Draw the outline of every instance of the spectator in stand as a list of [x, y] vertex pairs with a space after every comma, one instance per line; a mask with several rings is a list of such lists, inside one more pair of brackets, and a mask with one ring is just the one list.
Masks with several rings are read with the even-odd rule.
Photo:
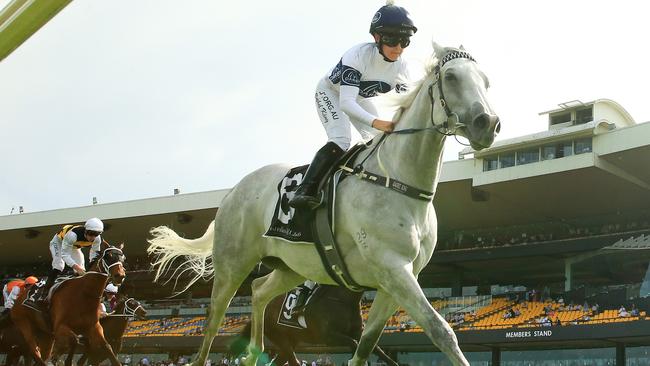
[[591, 307], [592, 313], [592, 315], [596, 315], [598, 313], [599, 309], [599, 305], [596, 303]]
[[554, 325], [558, 326], [562, 326], [562, 324], [559, 318], [559, 316], [556, 320], [556, 324]]
[[630, 315], [627, 311], [625, 307], [622, 304], [620, 308], [619, 307], [618, 316], [621, 317], [629, 317]]
[[640, 315], [639, 311], [636, 307], [634, 303], [633, 302], [630, 312], [630, 316], [631, 316], [635, 317]]

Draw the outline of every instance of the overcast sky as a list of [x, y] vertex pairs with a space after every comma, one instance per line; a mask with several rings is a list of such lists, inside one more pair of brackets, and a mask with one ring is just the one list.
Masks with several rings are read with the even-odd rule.
[[[317, 82], [353, 44], [369, 41], [368, 26], [373, 14], [385, 2], [364, 0], [290, 1], [160, 1], [121, 0], [101, 1], [75, 0], [0, 64], [0, 216], [22, 205], [26, 212], [90, 205], [94, 196], [103, 203], [170, 195], [175, 187], [185, 193], [230, 188], [247, 173], [266, 164], [281, 162], [304, 165], [327, 139], [314, 108], [313, 93]], [[650, 120], [649, 91], [650, 83], [647, 6], [638, 0], [604, 1], [539, 1], [397, 0], [410, 11], [419, 29], [405, 55], [409, 60], [421, 60], [431, 55], [431, 39], [448, 46], [465, 45], [491, 80], [490, 101], [502, 120], [500, 140], [545, 130], [546, 118], [537, 113], [558, 107], [558, 103], [578, 99], [585, 102], [604, 97], [618, 101], [638, 123]], [[455, 159], [461, 146], [449, 140], [444, 159]]]

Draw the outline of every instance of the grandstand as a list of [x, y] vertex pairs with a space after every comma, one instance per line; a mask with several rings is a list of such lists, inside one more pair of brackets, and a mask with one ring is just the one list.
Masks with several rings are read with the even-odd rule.
[[[563, 103], [560, 108], [548, 112], [549, 130], [503, 141], [481, 152], [463, 151], [459, 160], [444, 163], [441, 181], [434, 202], [440, 222], [438, 248], [419, 280], [432, 304], [455, 328], [460, 344], [472, 365], [646, 364], [650, 350], [650, 322], [646, 315], [650, 308], [650, 205], [650, 123], [636, 124], [626, 111], [615, 101], [603, 99], [589, 102]], [[166, 225], [189, 237], [201, 236], [228, 190], [211, 191], [56, 210], [0, 216], [0, 269], [4, 278], [34, 272], [43, 275], [47, 267], [47, 242], [60, 225], [98, 216], [107, 223], [106, 238], [113, 242], [125, 241], [129, 272], [124, 288], [133, 296], [146, 302], [151, 319], [130, 323], [123, 353], [192, 354], [197, 350], [205, 322], [210, 284], [204, 281], [194, 285], [189, 292], [170, 300], [174, 283], [153, 285], [145, 250], [149, 227]], [[401, 362], [416, 365], [442, 364], [443, 358], [414, 322], [400, 309], [389, 321], [379, 344]], [[262, 268], [252, 274], [240, 290], [215, 341], [214, 352], [224, 352], [233, 335], [237, 334], [249, 318], [249, 280], [267, 272]], [[340, 353], [346, 350], [306, 345], [301, 351]], [[364, 303], [362, 314], [367, 317], [369, 305]]]

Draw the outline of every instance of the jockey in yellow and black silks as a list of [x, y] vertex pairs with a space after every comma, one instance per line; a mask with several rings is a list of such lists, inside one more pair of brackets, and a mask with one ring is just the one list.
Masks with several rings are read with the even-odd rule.
[[50, 289], [56, 278], [63, 270], [66, 265], [71, 268], [78, 275], [83, 275], [85, 272], [84, 255], [80, 248], [90, 247], [90, 253], [89, 255], [91, 262], [98, 257], [102, 240], [100, 235], [104, 229], [104, 225], [100, 219], [96, 218], [91, 218], [83, 225], [65, 225], [59, 232], [55, 234], [50, 242], [50, 251], [52, 255], [52, 268], [39, 298], [40, 301], [45, 300]]

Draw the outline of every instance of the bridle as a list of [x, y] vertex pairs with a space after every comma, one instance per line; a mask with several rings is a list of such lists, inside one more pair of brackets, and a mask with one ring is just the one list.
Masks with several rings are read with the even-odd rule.
[[[456, 131], [460, 128], [465, 127], [466, 123], [461, 122], [458, 114], [452, 111], [447, 103], [444, 95], [443, 84], [440, 79], [442, 68], [448, 62], [455, 59], [467, 59], [471, 61], [476, 62], [474, 58], [467, 52], [460, 50], [456, 50], [446, 54], [438, 63], [434, 69], [434, 82], [428, 86], [428, 93], [431, 104], [431, 110], [430, 117], [431, 127], [419, 128], [411, 128], [394, 131], [390, 134], [408, 134], [431, 130], [445, 136], [449, 136], [456, 135]], [[447, 117], [445, 121], [437, 125], [434, 120], [434, 107], [436, 102], [433, 91], [433, 87], [437, 84], [440, 104], [443, 108]]]
[[[144, 307], [136, 300], [133, 298], [128, 298], [123, 302], [124, 306], [124, 307], [121, 313], [117, 314], [113, 313], [108, 316], [115, 317], [136, 317], [136, 312], [137, 314], [138, 309], [143, 309], [141, 310], [145, 311]], [[137, 306], [133, 307], [129, 304], [130, 302], [134, 302], [138, 305]]]
[[105, 257], [107, 252], [112, 250], [118, 252], [120, 256], [124, 256], [122, 250], [116, 247], [108, 247], [103, 251], [101, 256], [99, 260], [98, 267], [102, 273], [104, 273], [108, 275], [110, 275], [110, 269], [114, 266], [122, 264], [122, 262], [119, 258], [115, 263], [109, 264], [107, 261]]

